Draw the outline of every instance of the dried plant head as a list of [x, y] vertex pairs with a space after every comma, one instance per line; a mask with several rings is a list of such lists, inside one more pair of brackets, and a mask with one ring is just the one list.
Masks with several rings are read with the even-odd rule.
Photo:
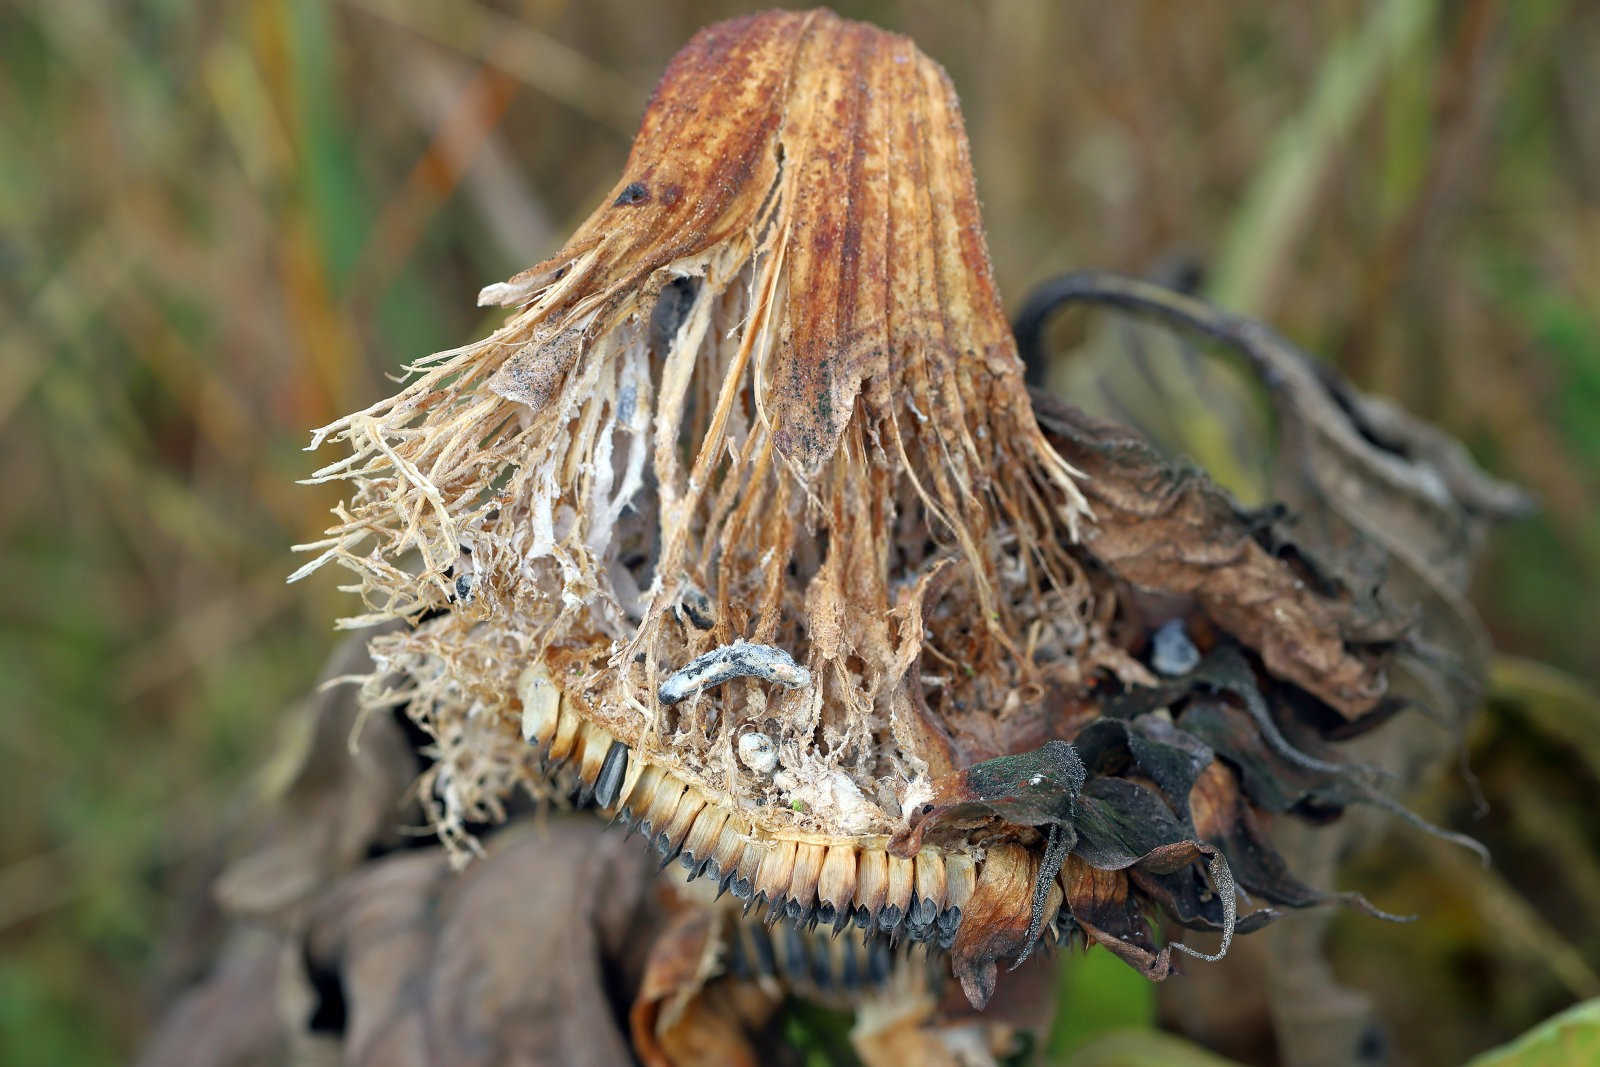
[[[368, 612], [347, 626], [400, 616], [419, 625], [376, 643], [384, 665], [407, 679], [406, 698], [442, 749], [433, 788], [446, 832], [491, 813], [501, 796], [540, 775], [519, 730], [518, 677], [541, 665], [567, 707], [695, 786], [736, 801], [758, 831], [887, 836], [900, 823], [905, 800], [956, 763], [940, 714], [980, 714], [1123, 665], [1091, 624], [1095, 598], [1067, 549], [1087, 511], [1071, 472], [1038, 430], [990, 271], [961, 120], [947, 76], [905, 39], [818, 12], [756, 16], [708, 28], [675, 58], [651, 101], [622, 179], [560, 253], [480, 297], [517, 310], [490, 339], [426, 359], [400, 394], [319, 431], [315, 439], [348, 441], [353, 455], [317, 473], [355, 487], [310, 569], [333, 560], [355, 572]], [[804, 685], [745, 679], [660, 700], [663, 682], [698, 656], [742, 642], [783, 650]], [[753, 770], [737, 756], [752, 731], [777, 754], [772, 771]]]
[[[1331, 804], [1358, 791], [1330, 761], [1302, 758], [1275, 726], [1265, 692], [1365, 723], [1384, 696], [1384, 636], [1358, 633], [1348, 591], [1319, 589], [1254, 542], [1250, 523], [1200, 477], [1177, 478], [1149, 450], [1065, 413], [1041, 431], [993, 281], [960, 114], [948, 78], [906, 39], [817, 11], [755, 15], [706, 28], [673, 60], [650, 102], [622, 178], [558, 254], [479, 296], [514, 310], [492, 337], [420, 360], [400, 393], [316, 432], [351, 449], [314, 479], [348, 481], [351, 493], [301, 575], [333, 561], [353, 573], [366, 610], [343, 625], [408, 624], [373, 638], [367, 707], [403, 706], [434, 742], [421, 793], [446, 844], [470, 850], [473, 825], [500, 820], [513, 793], [577, 799], [643, 829], [662, 854], [774, 919], [858, 927], [947, 949], [972, 1001], [988, 1000], [997, 962], [1072, 933], [1105, 943], [1154, 978], [1171, 969], [1171, 951], [1152, 942], [1144, 909], [1229, 935], [1235, 924], [1231, 858], [1252, 891], [1288, 905], [1326, 899], [1291, 880], [1255, 825], [1260, 782], [1285, 777]], [[1175, 646], [1176, 676], [1152, 665], [1162, 639]]]

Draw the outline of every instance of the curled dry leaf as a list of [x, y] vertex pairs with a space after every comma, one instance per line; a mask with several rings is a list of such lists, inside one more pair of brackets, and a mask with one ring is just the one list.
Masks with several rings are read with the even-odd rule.
[[[1277, 427], [1274, 491], [1288, 508], [1287, 521], [1264, 521], [1267, 546], [1280, 556], [1305, 550], [1319, 562], [1318, 583], [1340, 585], [1347, 599], [1382, 584], [1386, 611], [1354, 613], [1342, 629], [1366, 620], [1385, 632], [1384, 616], [1409, 620], [1413, 639], [1405, 670], [1415, 677], [1409, 695], [1427, 701], [1434, 712], [1457, 724], [1476, 707], [1482, 691], [1488, 637], [1464, 595], [1472, 568], [1492, 524], [1528, 514], [1535, 505], [1525, 492], [1482, 471], [1461, 443], [1383, 399], [1363, 393], [1261, 323], [1226, 312], [1192, 296], [1137, 279], [1086, 270], [1050, 280], [1030, 302], [1028, 338], [1037, 347], [1046, 316], [1073, 303], [1101, 305], [1156, 319], [1227, 346], [1267, 388]], [[1069, 446], [1062, 454], [1082, 460]]]
[[289, 947], [287, 939], [259, 930], [235, 935], [222, 947], [211, 974], [176, 1000], [147, 1037], [137, 1063], [138, 1067], [253, 1067], [290, 1062], [309, 1062], [305, 1059], [291, 1061], [290, 1051], [297, 1044], [284, 1024], [279, 1008], [280, 970]]
[[714, 908], [688, 907], [676, 912], [654, 941], [642, 983], [629, 1015], [634, 1051], [648, 1067], [668, 1067], [682, 1063], [721, 1063], [736, 1067], [759, 1064], [759, 1054], [749, 1034], [764, 1025], [779, 1003], [775, 992], [758, 984], [734, 986], [719, 983], [713, 992], [706, 989], [721, 972], [723, 916]]
[[[1406, 619], [1270, 545], [1201, 475], [1178, 476], [1123, 432], [1056, 409], [1037, 422], [991, 277], [961, 120], [945, 75], [906, 40], [820, 11], [756, 15], [705, 29], [673, 61], [651, 101], [623, 177], [558, 255], [481, 295], [515, 310], [492, 338], [423, 360], [401, 393], [317, 432], [352, 449], [315, 478], [350, 482], [350, 495], [304, 573], [333, 561], [355, 573], [367, 610], [347, 626], [403, 618], [406, 628], [373, 638], [369, 704], [403, 702], [437, 749], [421, 787], [436, 829], [458, 851], [516, 790], [589, 802], [643, 833], [660, 857], [794, 929], [823, 925], [945, 949], [969, 999], [981, 1006], [994, 991], [999, 961], [1025, 958], [1037, 943], [1080, 936], [1106, 944], [1151, 977], [1165, 976], [1182, 944], [1155, 944], [1145, 910], [1227, 937], [1272, 915], [1235, 916], [1234, 883], [1293, 907], [1326, 899], [1294, 882], [1251, 820], [1294, 795], [1327, 815], [1351, 800], [1383, 801], [1369, 775], [1339, 759], [1331, 739], [1382, 725], [1388, 668]], [[647, 997], [647, 1031], [657, 1034], [671, 996]]]
[[236, 916], [277, 917], [360, 863], [369, 853], [396, 845], [399, 826], [416, 815], [402, 803], [420, 768], [419, 760], [389, 708], [373, 706], [364, 712], [351, 685], [328, 685], [340, 678], [368, 674], [373, 669], [363, 641], [349, 640], [328, 664], [317, 695], [291, 717], [297, 735], [274, 759], [283, 777], [282, 789], [270, 795], [251, 846], [227, 866], [214, 886], [215, 897], [226, 912]]
[[[1147, 316], [1223, 345], [1261, 380], [1273, 409], [1277, 440], [1274, 488], [1288, 508], [1255, 517], [1253, 541], [1276, 557], [1294, 562], [1294, 574], [1335, 601], [1344, 648], [1365, 662], [1383, 664], [1389, 694], [1366, 714], [1298, 678], [1352, 721], [1323, 733], [1346, 741], [1347, 758], [1380, 766], [1399, 791], [1445, 760], [1481, 699], [1489, 650], [1488, 636], [1465, 595], [1471, 569], [1491, 524], [1527, 513], [1532, 503], [1522, 491], [1481, 471], [1459, 442], [1378, 398], [1365, 395], [1265, 326], [1148, 282], [1096, 272], [1079, 272], [1047, 282], [1030, 303], [1026, 333], [1035, 359], [1044, 318], [1056, 309], [1074, 303], [1096, 304]], [[1278, 1044], [1287, 1060], [1302, 1064], [1342, 1063], [1368, 1045], [1377, 1025], [1373, 1005], [1336, 985], [1317, 948], [1326, 922], [1303, 922], [1277, 932], [1268, 945]], [[1210, 742], [1243, 775], [1245, 791], [1260, 813], [1366, 798], [1394, 807], [1350, 780], [1334, 781], [1320, 768], [1290, 766], [1263, 747], [1266, 736], [1239, 719], [1238, 708], [1215, 707], [1187, 715], [1191, 731]], [[1275, 835], [1298, 871], [1315, 881], [1329, 880], [1352, 841], [1374, 831], [1369, 820], [1345, 820], [1331, 827], [1285, 826]], [[1236, 872], [1243, 856], [1255, 856], [1255, 875], [1238, 872], [1241, 884], [1264, 879], [1278, 884], [1280, 904], [1322, 897], [1303, 884], [1294, 892], [1283, 858], [1257, 849], [1263, 820], [1247, 805], [1244, 822], [1231, 817]], [[1093, 459], [1063, 439], [1083, 436], [1071, 412], [1040, 412], [1063, 454], [1097, 480]], [[1403, 716], [1381, 731], [1370, 728], [1408, 703], [1426, 709], [1429, 717]], [[1304, 619], [1301, 605], [1280, 596], [1258, 603], [1265, 612], [1287, 603], [1289, 618]], [[1315, 748], [1315, 740], [1288, 718], [1282, 731]], [[1107, 517], [1106, 500], [1095, 499], [1096, 513]], [[1304, 641], [1304, 628], [1296, 625], [1294, 641]]]
[[1382, 617], [1368, 590], [1339, 589], [1334, 598], [1317, 591], [1314, 576], [1287, 566], [1258, 539], [1259, 530], [1238, 512], [1232, 501], [1203, 475], [1167, 464], [1134, 432], [1087, 415], [1045, 394], [1036, 394], [1036, 408], [1056, 448], [1085, 474], [1084, 483], [1097, 519], [1088, 536], [1088, 551], [1120, 580], [1137, 590], [1152, 590], [1189, 599], [1219, 627], [1258, 651], [1268, 672], [1300, 686], [1349, 719], [1371, 711], [1385, 691], [1382, 651], [1401, 634], [1403, 626], [1391, 619], [1391, 632], [1370, 633], [1373, 617]]
[[319, 901], [305, 939], [305, 958], [312, 969], [335, 975], [349, 1011], [343, 1040], [343, 1063], [402, 1066], [435, 1064], [614, 1064], [628, 1061], [628, 1046], [608, 995], [609, 976], [637, 975], [646, 946], [642, 932], [651, 928], [648, 863], [614, 838], [597, 838], [600, 827], [588, 819], [567, 818], [509, 830], [493, 839], [483, 859], [457, 874], [439, 849], [389, 856], [350, 876]]
[[236, 924], [213, 972], [172, 1006], [147, 1043], [139, 1062], [149, 1067], [181, 1064], [226, 1067], [275, 1062], [409, 1065], [628, 1063], [629, 1046], [612, 989], [635, 989], [660, 918], [649, 892], [653, 872], [648, 860], [589, 818], [568, 816], [508, 829], [489, 842], [484, 856], [463, 873], [455, 871], [442, 847], [395, 852], [365, 862], [273, 915], [270, 925], [251, 915]]

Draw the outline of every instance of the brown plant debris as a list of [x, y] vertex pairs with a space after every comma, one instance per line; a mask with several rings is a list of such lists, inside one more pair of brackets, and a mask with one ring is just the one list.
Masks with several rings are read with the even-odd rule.
[[856, 1015], [850, 1038], [860, 1061], [870, 1067], [910, 1062], [967, 1067], [994, 1063], [1019, 1051], [1017, 1024], [996, 1012], [979, 1018], [941, 995], [948, 984], [947, 969], [930, 946], [834, 936], [824, 928], [809, 929], [786, 922], [772, 927], [712, 902], [692, 884], [666, 881], [658, 886], [670, 916], [654, 943], [630, 1017], [635, 1052], [645, 1064], [665, 1066], [696, 1063], [757, 1064], [771, 1059], [763, 1054], [763, 1033], [787, 996]]
[[1331, 731], [1359, 732], [1383, 721], [1388, 666], [1407, 621], [1387, 606], [1265, 547], [1249, 519], [1199, 474], [1180, 476], [1122, 431], [1052, 409], [1048, 436], [1037, 422], [990, 272], [961, 119], [946, 76], [907, 40], [820, 11], [749, 16], [705, 29], [673, 60], [650, 102], [622, 178], [557, 256], [480, 295], [513, 311], [491, 338], [421, 360], [401, 392], [314, 434], [351, 450], [312, 479], [348, 481], [351, 493], [299, 576], [333, 562], [352, 572], [366, 609], [343, 625], [405, 624], [373, 638], [365, 707], [401, 706], [433, 740], [420, 790], [435, 828], [458, 855], [475, 846], [471, 825], [502, 820], [513, 792], [591, 803], [646, 835], [664, 866], [674, 861], [769, 920], [929, 944], [952, 953], [953, 970], [974, 1005], [990, 998], [1000, 960], [1025, 958], [1039, 940], [1097, 940], [1155, 979], [1185, 946], [1156, 943], [1145, 911], [1228, 937], [1272, 914], [1236, 915], [1234, 883], [1271, 902], [1298, 907], [1328, 899], [1294, 881], [1255, 825], [1256, 810], [1331, 813], [1352, 800], [1383, 801], [1371, 776], [1340, 761]]

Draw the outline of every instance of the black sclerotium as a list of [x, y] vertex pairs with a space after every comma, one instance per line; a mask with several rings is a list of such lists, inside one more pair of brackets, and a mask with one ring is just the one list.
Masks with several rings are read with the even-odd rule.
[[657, 696], [663, 705], [675, 704], [704, 688], [737, 678], [754, 677], [794, 690], [811, 684], [810, 672], [798, 665], [788, 653], [778, 648], [744, 641], [737, 641], [699, 655], [663, 682]]
[[614, 206], [628, 206], [649, 200], [649, 189], [644, 183], [636, 181], [628, 184], [614, 201]]

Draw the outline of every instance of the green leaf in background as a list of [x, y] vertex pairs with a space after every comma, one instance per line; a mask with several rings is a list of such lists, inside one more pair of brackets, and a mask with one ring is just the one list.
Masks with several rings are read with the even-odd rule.
[[338, 287], [347, 281], [365, 242], [371, 215], [370, 194], [364, 189], [356, 158], [355, 140], [342, 105], [347, 98], [337, 67], [335, 18], [327, 5], [301, 0], [288, 8], [297, 124], [302, 151], [302, 179], [327, 269]]
[[1149, 1030], [1129, 1030], [1106, 1034], [1061, 1060], [1053, 1061], [1063, 1067], [1238, 1067], [1236, 1062], [1216, 1055], [1195, 1044], [1171, 1035]]
[[1056, 1018], [1048, 1041], [1046, 1063], [1078, 1062], [1064, 1058], [1110, 1031], [1131, 1030], [1152, 1030], [1155, 1024], [1155, 986], [1141, 975], [1102, 948], [1096, 947], [1084, 953], [1064, 954], [1058, 988]]
[[1514, 708], [1529, 719], [1539, 732], [1556, 740], [1589, 764], [1600, 777], [1600, 696], [1581, 679], [1546, 664], [1510, 655], [1497, 655], [1491, 666], [1491, 700]]
[[1474, 1058], [1466, 1067], [1578, 1067], [1600, 1063], [1600, 999], [1594, 999], [1579, 1004], [1544, 1022], [1509, 1045]]

